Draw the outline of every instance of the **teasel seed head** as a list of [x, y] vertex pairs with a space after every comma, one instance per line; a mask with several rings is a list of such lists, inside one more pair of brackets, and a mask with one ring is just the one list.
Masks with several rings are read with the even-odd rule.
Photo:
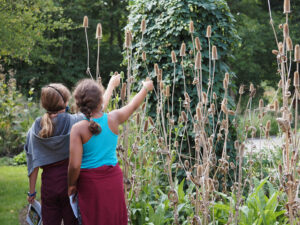
[[201, 43], [199, 37], [196, 37], [195, 40], [195, 44], [197, 51], [201, 51], [202, 50]]
[[217, 48], [214, 44], [212, 47], [212, 60], [218, 60], [218, 57]]
[[278, 50], [272, 50], [272, 53], [277, 56], [279, 52]]
[[239, 93], [240, 95], [244, 94], [244, 85], [241, 85], [239, 89]]
[[198, 106], [196, 109], [197, 120], [200, 121], [202, 120], [202, 117], [201, 108]]
[[298, 43], [295, 47], [294, 54], [294, 61], [299, 63], [300, 61], [300, 47]]
[[185, 160], [184, 163], [185, 168], [188, 169], [189, 169], [189, 161], [187, 160]]
[[235, 111], [231, 110], [228, 110], [228, 114], [232, 116], [235, 116]]
[[271, 123], [271, 121], [269, 119], [266, 124], [266, 128], [265, 126], [266, 131], [270, 131]]
[[182, 110], [181, 115], [184, 122], [187, 122], [188, 118], [184, 110], [183, 112]]
[[132, 34], [130, 30], [126, 30], [125, 37], [125, 48], [130, 48], [132, 43]]
[[260, 99], [259, 102], [259, 110], [262, 110], [264, 106], [264, 104], [263, 99]]
[[284, 55], [283, 48], [283, 44], [284, 43], [280, 42], [278, 44], [278, 49], [280, 54], [283, 55]]
[[170, 86], [168, 84], [166, 87], [166, 96], [167, 98], [170, 97]]
[[148, 120], [146, 120], [144, 126], [144, 130], [143, 128], [144, 133], [147, 132], [148, 128]]
[[226, 115], [228, 112], [228, 110], [226, 104], [225, 105], [224, 100], [221, 105], [221, 109]]
[[146, 29], [146, 20], [144, 19], [142, 19], [141, 24], [141, 32], [144, 33]]
[[277, 98], [274, 102], [274, 109], [277, 113], [279, 109], [279, 104]]
[[142, 107], [142, 111], [144, 111], [146, 106], [146, 103], [145, 102], [143, 103], [141, 109]]
[[180, 53], [180, 55], [181, 57], [186, 56], [186, 44], [183, 42], [181, 46]]
[[289, 37], [287, 37], [286, 41], [287, 47], [287, 51], [293, 51], [293, 46], [292, 39]]
[[159, 73], [159, 67], [157, 63], [155, 63], [154, 66], [155, 75], [158, 77]]
[[143, 51], [142, 54], [142, 59], [145, 63], [146, 59], [146, 52]]
[[206, 92], [202, 92], [202, 94], [203, 104], [207, 104], [208, 99], [207, 96]]
[[215, 114], [215, 104], [213, 103], [212, 102], [210, 106], [212, 114]]
[[163, 91], [164, 87], [163, 81], [160, 81], [160, 90]]
[[201, 177], [202, 173], [202, 165], [198, 165], [197, 170], [197, 176], [200, 177]]
[[201, 62], [202, 58], [201, 53], [202, 52], [198, 51], [196, 56], [195, 65], [195, 69], [201, 69]]
[[140, 114], [139, 111], [136, 115], [136, 122], [139, 127], [140, 121]]
[[250, 86], [250, 90], [249, 88], [250, 92], [251, 92], [255, 91], [253, 90], [255, 89], [253, 84], [251, 82]]
[[174, 50], [172, 50], [171, 55], [172, 63], [176, 63], [177, 62], [176, 55]]
[[148, 118], [149, 122], [153, 128], [154, 126], [155, 128], [155, 124], [152, 118], [150, 116]]
[[194, 25], [193, 21], [190, 21], [189, 26], [189, 31], [190, 33], [194, 33]]
[[284, 13], [290, 13], [291, 12], [290, 9], [290, 0], [284, 0]]
[[227, 71], [225, 74], [225, 78], [229, 83], [229, 73]]
[[206, 37], [209, 38], [211, 37], [211, 25], [208, 25], [207, 28], [206, 33]]
[[102, 39], [102, 27], [101, 23], [99, 23], [97, 24], [96, 35], [96, 39]]
[[83, 22], [83, 26], [84, 28], [88, 28], [88, 17], [86, 16], [84, 16]]
[[234, 147], [237, 151], [239, 148], [239, 141], [237, 139], [234, 143]]
[[217, 96], [215, 92], [213, 92], [213, 99], [216, 100], [217, 98]]
[[225, 77], [223, 81], [223, 87], [224, 89], [228, 89], [228, 81]]
[[176, 140], [174, 144], [175, 148], [178, 148], [179, 146], [179, 142], [177, 141]]
[[295, 70], [294, 77], [294, 87], [299, 88], [299, 73], [296, 71]]
[[125, 82], [122, 84], [121, 95], [121, 99], [124, 101], [126, 97], [126, 86], [127, 86]]
[[287, 23], [286, 22], [283, 26], [283, 34], [286, 39], [289, 35], [289, 27]]

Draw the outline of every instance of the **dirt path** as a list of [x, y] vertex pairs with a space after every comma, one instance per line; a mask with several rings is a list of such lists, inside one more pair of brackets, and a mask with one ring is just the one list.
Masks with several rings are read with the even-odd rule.
[[261, 139], [257, 138], [251, 139], [247, 139], [246, 143], [246, 147], [249, 152], [251, 149], [251, 147], [253, 151], [256, 152], [266, 149], [273, 150], [275, 150], [275, 148], [280, 147], [282, 144], [282, 139], [281, 137], [273, 136], [268, 139]]

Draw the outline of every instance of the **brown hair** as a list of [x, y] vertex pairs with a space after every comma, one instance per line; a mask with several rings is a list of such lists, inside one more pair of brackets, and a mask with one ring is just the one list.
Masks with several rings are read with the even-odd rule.
[[66, 102], [68, 102], [71, 95], [70, 92], [67, 87], [59, 83], [52, 83], [42, 88], [41, 95], [41, 104], [43, 108], [47, 111], [43, 116], [40, 123], [42, 128], [39, 133], [39, 136], [43, 138], [47, 138], [52, 136], [54, 128], [52, 122], [50, 115], [55, 114], [66, 107]]
[[76, 104], [79, 109], [86, 117], [90, 123], [89, 125], [89, 129], [92, 134], [98, 134], [102, 131], [100, 125], [90, 119], [91, 117], [91, 113], [99, 107], [99, 105], [102, 105], [103, 101], [103, 87], [95, 81], [90, 79], [85, 79], [80, 81], [79, 82], [74, 91], [74, 96], [76, 103]]

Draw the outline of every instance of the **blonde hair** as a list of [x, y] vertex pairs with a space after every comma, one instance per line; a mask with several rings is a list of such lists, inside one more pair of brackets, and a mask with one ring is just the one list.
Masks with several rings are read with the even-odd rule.
[[41, 104], [43, 108], [47, 111], [43, 116], [40, 123], [42, 128], [39, 133], [39, 136], [43, 138], [47, 138], [52, 136], [53, 134], [54, 127], [50, 116], [51, 114], [55, 114], [61, 110], [66, 108], [66, 104], [69, 100], [71, 95], [70, 92], [67, 87], [59, 83], [52, 83], [42, 88], [41, 95]]

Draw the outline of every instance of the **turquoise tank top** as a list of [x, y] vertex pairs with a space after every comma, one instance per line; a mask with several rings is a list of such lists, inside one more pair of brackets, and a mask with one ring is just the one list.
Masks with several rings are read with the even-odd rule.
[[101, 133], [97, 135], [93, 135], [83, 146], [83, 152], [82, 159], [81, 168], [96, 168], [105, 165], [111, 165], [115, 166], [118, 162], [117, 157], [116, 150], [118, 139], [118, 135], [112, 132], [108, 125], [108, 117], [106, 113], [102, 113], [104, 114], [99, 118], [93, 118], [92, 120], [99, 124], [102, 129]]

